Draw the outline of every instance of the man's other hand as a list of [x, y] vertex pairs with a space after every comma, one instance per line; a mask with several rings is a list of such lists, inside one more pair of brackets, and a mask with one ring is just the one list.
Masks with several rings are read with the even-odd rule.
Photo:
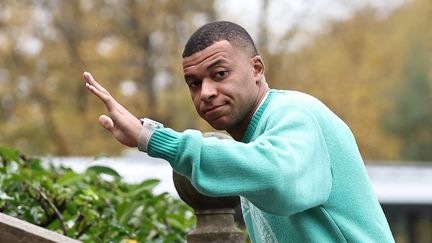
[[106, 89], [97, 82], [95, 80], [90, 73], [84, 72], [83, 76], [86, 83], [86, 88], [92, 93], [102, 100], [108, 111], [108, 115], [100, 115], [99, 120], [100, 125], [112, 133], [117, 140], [121, 143], [127, 146], [132, 147], [137, 147], [139, 135], [142, 127], [140, 120], [134, 116], [115, 100]]

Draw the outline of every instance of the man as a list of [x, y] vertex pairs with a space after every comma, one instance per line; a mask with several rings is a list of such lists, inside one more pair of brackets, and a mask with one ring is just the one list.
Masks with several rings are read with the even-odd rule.
[[389, 227], [382, 210], [373, 192], [360, 154], [353, 136], [347, 125], [317, 99], [299, 92], [272, 90], [268, 87], [264, 74], [264, 64], [250, 36], [242, 27], [230, 22], [221, 21], [204, 25], [191, 36], [183, 51], [183, 67], [185, 80], [189, 88], [194, 105], [199, 115], [216, 129], [226, 130], [235, 140], [220, 140], [216, 138], [205, 138], [199, 131], [193, 130], [178, 132], [147, 119], [141, 122], [124, 108], [99, 84], [88, 73], [84, 73], [87, 88], [104, 102], [109, 112], [109, 116], [104, 115], [99, 118], [101, 125], [111, 132], [118, 141], [126, 145], [138, 148], [151, 156], [166, 159], [176, 171], [188, 177], [198, 190], [209, 196], [241, 196], [244, 217], [250, 237], [253, 242], [394, 242]]

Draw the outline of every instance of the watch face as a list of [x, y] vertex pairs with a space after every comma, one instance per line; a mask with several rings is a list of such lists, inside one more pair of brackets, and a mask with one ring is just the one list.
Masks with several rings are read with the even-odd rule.
[[147, 118], [143, 118], [145, 119], [140, 119], [143, 125], [146, 126], [153, 128], [159, 128], [163, 127], [163, 124]]

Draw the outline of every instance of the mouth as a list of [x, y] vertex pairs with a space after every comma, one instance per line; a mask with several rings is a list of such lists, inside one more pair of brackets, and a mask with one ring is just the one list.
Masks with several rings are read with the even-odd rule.
[[217, 114], [217, 113], [220, 109], [221, 108], [225, 105], [223, 104], [221, 105], [216, 105], [208, 107], [207, 107], [203, 110], [203, 114], [208, 117]]

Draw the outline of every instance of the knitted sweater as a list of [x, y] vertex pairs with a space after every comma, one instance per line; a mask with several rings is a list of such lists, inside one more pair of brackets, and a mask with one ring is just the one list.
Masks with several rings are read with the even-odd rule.
[[199, 131], [189, 130], [180, 133], [168, 128], [157, 128], [149, 140], [148, 155], [168, 160], [176, 171], [188, 177], [196, 188], [204, 194], [211, 196], [224, 196], [241, 195], [243, 214], [250, 237], [253, 242], [394, 242], [389, 226], [370, 184], [362, 159], [351, 131], [346, 124], [317, 99], [299, 92], [271, 90], [266, 98], [255, 113], [241, 141], [203, 137]]

